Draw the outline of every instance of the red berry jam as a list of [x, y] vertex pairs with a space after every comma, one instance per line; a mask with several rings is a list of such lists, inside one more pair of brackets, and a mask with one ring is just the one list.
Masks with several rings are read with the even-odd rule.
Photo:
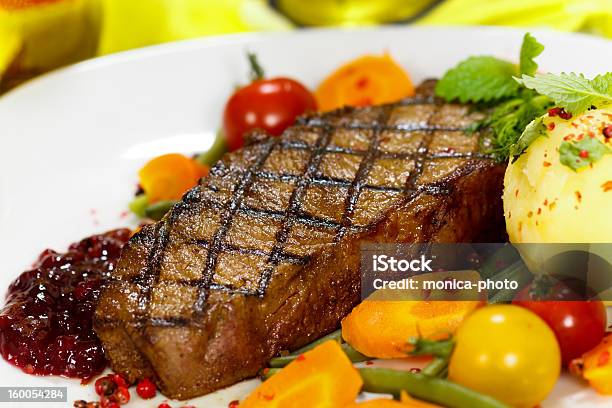
[[46, 249], [39, 257], [32, 269], [21, 274], [9, 287], [5, 306], [0, 312], [0, 353], [6, 360], [30, 374], [47, 375], [58, 375], [77, 378], [89, 378], [103, 371], [107, 364], [102, 347], [92, 328], [93, 315], [102, 288], [117, 263], [122, 248], [132, 234], [129, 229], [120, 229], [87, 238], [71, 245], [66, 253], [62, 254]]

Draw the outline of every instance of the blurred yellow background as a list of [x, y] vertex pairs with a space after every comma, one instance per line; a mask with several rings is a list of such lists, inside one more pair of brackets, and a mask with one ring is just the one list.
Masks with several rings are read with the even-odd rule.
[[547, 27], [567, 31], [581, 31], [612, 37], [612, 0], [273, 0], [0, 0], [0, 92], [11, 88], [27, 79], [52, 69], [91, 57], [164, 42], [204, 36], [251, 31], [289, 30], [305, 26], [354, 26], [380, 24], [475, 24], [529, 27]]

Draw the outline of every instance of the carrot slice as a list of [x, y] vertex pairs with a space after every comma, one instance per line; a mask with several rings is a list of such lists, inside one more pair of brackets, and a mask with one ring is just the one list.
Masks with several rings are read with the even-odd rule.
[[405, 357], [413, 348], [408, 342], [408, 338], [421, 336], [427, 339], [436, 340], [445, 338], [456, 330], [467, 314], [483, 303], [476, 301], [410, 301], [366, 300], [357, 306], [353, 310], [342, 322], [342, 336], [353, 348], [370, 357], [383, 358], [398, 358]]
[[353, 403], [344, 408], [441, 408], [441, 406], [430, 403], [412, 398], [404, 391], [402, 391], [400, 401], [396, 401], [391, 399], [375, 399], [360, 403]]
[[42, 6], [51, 3], [56, 3], [62, 0], [0, 0], [0, 9], [13, 10], [18, 10], [25, 9], [38, 6]]
[[612, 395], [612, 333], [602, 340], [600, 344], [592, 350], [583, 355], [584, 364], [583, 367], [583, 376], [598, 393], [605, 395]]
[[414, 87], [406, 71], [393, 60], [388, 53], [381, 56], [366, 55], [356, 59], [340, 67], [322, 82], [316, 91], [315, 96], [320, 110], [325, 111], [331, 110], [345, 106], [364, 106], [391, 102], [414, 95]]
[[347, 406], [344, 408], [406, 408], [406, 405], [398, 401], [391, 399], [384, 399], [376, 399], [367, 401], [360, 403], [354, 403]]
[[301, 407], [322, 408], [342, 407], [354, 401], [358, 394], [363, 382], [359, 374], [342, 350], [338, 342], [330, 340], [303, 354], [254, 390], [240, 406], [242, 408], [257, 408], [261, 407], [272, 408], [297, 408]]
[[195, 161], [181, 154], [167, 154], [155, 158], [148, 162], [139, 172], [140, 184], [148, 197], [149, 203], [153, 203], [163, 200], [179, 200], [185, 192], [197, 184], [200, 178], [204, 176], [208, 173], [208, 169]]

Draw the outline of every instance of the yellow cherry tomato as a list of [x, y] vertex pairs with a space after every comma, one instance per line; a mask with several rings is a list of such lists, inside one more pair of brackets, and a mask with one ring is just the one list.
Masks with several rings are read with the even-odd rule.
[[515, 407], [531, 408], [539, 404], [551, 391], [560, 374], [561, 366], [560, 348], [553, 332], [542, 319], [528, 310], [514, 305], [492, 305], [477, 310], [466, 318], [456, 334], [456, 346], [449, 364], [449, 379], [474, 390], [487, 394]]

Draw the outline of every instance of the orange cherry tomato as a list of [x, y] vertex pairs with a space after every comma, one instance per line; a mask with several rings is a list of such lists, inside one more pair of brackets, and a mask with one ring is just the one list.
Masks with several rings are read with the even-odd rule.
[[139, 172], [140, 184], [148, 198], [150, 204], [163, 200], [177, 200], [181, 198], [183, 194], [198, 183], [200, 179], [208, 174], [208, 168], [181, 154], [167, 154], [155, 158], [148, 162]]
[[392, 59], [390, 55], [386, 54], [382, 56], [366, 55], [356, 59], [342, 66], [323, 81], [315, 92], [316, 99], [320, 110], [325, 111], [336, 109], [345, 106], [365, 106], [393, 102], [414, 95], [414, 87], [406, 71]]

